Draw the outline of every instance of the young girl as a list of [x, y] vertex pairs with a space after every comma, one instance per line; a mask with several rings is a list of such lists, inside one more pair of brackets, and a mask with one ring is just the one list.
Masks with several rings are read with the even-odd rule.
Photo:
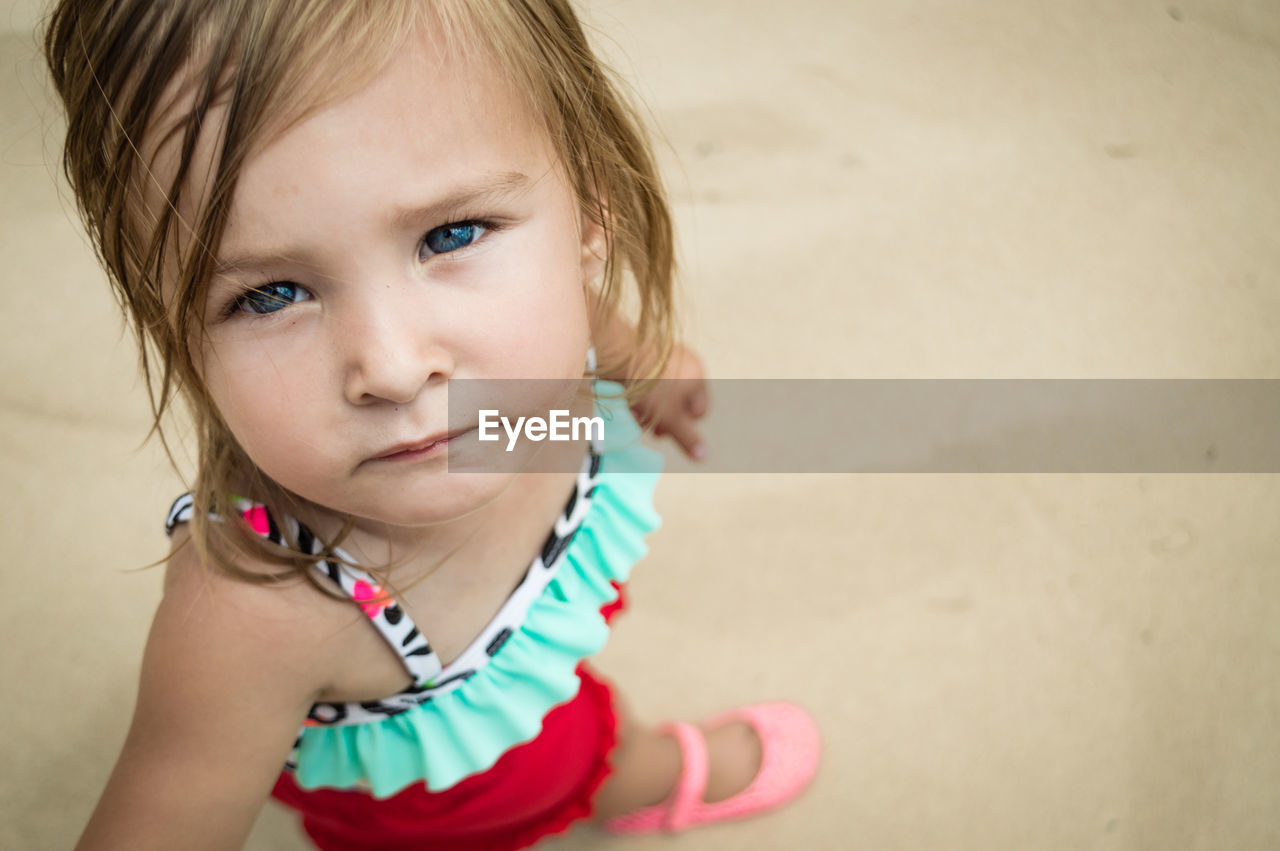
[[[618, 694], [583, 662], [603, 645], [626, 578], [658, 521], [651, 500], [660, 456], [639, 445], [630, 407], [696, 457], [705, 399], [697, 357], [674, 343], [670, 220], [643, 134], [592, 55], [572, 10], [562, 0], [182, 0], [62, 0], [46, 31], [46, 56], [69, 117], [64, 165], [100, 256], [137, 329], [158, 421], [174, 397], [184, 400], [197, 426], [199, 471], [192, 491], [170, 510], [166, 589], [147, 644], [135, 717], [122, 754], [81, 842], [81, 848], [239, 848], [268, 794], [296, 810], [319, 848], [520, 848], [590, 816], [614, 832], [670, 830], [761, 812], [799, 795], [818, 767], [818, 732], [803, 710], [780, 702], [740, 708], [701, 723], [645, 728], [626, 717]], [[478, 436], [477, 408], [461, 406], [449, 390], [472, 379], [584, 379], [606, 432], [551, 472], [458, 472]], [[617, 310], [629, 282], [639, 319], [633, 328]], [[691, 378], [661, 400], [653, 391], [657, 376]]]

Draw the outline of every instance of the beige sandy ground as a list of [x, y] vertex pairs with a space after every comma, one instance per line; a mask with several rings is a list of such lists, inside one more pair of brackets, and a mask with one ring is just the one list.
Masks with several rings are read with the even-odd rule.
[[[1270, 0], [828, 0], [788, 4], [718, 0], [599, 0], [588, 13], [665, 133], [663, 160], [678, 212], [691, 336], [718, 377], [1280, 377], [1280, 9]], [[1280, 483], [1274, 475], [667, 477], [658, 498], [667, 522], [634, 580], [634, 606], [601, 658], [645, 718], [691, 717], [746, 700], [787, 696], [810, 706], [826, 730], [825, 765], [800, 804], [772, 817], [663, 840], [612, 841], [585, 827], [548, 848], [1257, 849], [1280, 848]], [[32, 55], [33, 2], [0, 11], [0, 243], [3, 319], [0, 675], [6, 701], [0, 785], [0, 848], [69, 848], [88, 815], [127, 730], [139, 658], [161, 573], [126, 573], [163, 552], [159, 521], [180, 484], [153, 445], [138, 450], [149, 416], [111, 298], [52, 178], [60, 125]], [[266, 807], [248, 848], [304, 848], [289, 814]]]

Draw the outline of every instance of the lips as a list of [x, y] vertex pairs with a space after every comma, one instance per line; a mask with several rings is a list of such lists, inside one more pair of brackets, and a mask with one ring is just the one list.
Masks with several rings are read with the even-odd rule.
[[469, 428], [464, 428], [445, 433], [440, 433], [425, 439], [398, 444], [373, 457], [373, 460], [394, 460], [412, 457], [424, 454], [431, 450], [447, 445], [447, 443], [470, 430]]

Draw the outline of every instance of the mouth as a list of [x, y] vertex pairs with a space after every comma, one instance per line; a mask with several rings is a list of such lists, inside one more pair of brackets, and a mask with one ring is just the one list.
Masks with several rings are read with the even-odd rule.
[[369, 459], [375, 461], [399, 461], [423, 458], [443, 452], [451, 441], [472, 430], [471, 428], [463, 428], [451, 432], [438, 434], [422, 440], [398, 444]]

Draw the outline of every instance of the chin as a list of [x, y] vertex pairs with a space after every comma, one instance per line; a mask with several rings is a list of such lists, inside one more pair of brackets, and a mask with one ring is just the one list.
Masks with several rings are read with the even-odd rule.
[[407, 488], [389, 500], [387, 493], [381, 494], [378, 506], [369, 506], [355, 513], [394, 527], [411, 528], [434, 526], [460, 519], [486, 507], [505, 491], [512, 476], [492, 473], [474, 474], [455, 474], [440, 474], [428, 485]]

